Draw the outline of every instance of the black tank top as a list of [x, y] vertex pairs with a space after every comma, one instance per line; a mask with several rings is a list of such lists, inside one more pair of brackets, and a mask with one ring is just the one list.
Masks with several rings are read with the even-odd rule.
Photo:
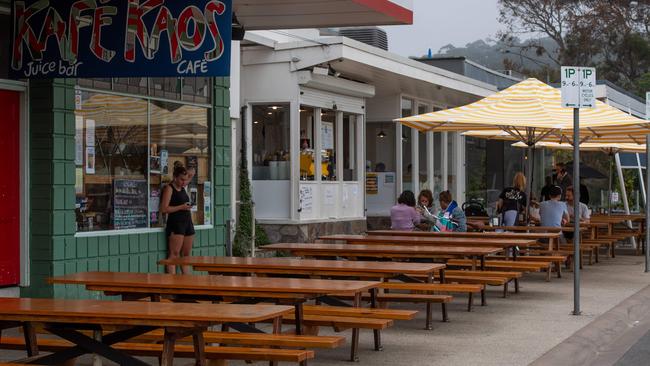
[[[169, 185], [172, 190], [171, 198], [169, 203], [169, 207], [183, 205], [190, 201], [189, 197], [185, 189], [176, 190], [173, 184], [170, 183]], [[181, 222], [191, 221], [191, 212], [187, 210], [181, 210], [169, 214], [167, 220], [168, 225], [172, 223]]]

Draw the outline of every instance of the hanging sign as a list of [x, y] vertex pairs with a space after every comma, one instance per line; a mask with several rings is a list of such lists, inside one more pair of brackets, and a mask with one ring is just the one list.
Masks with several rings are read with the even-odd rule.
[[12, 10], [13, 14], [10, 76], [14, 78], [138, 77], [165, 77], [228, 76], [230, 71], [230, 52], [232, 17], [232, 0], [196, 0], [190, 1], [160, 0], [14, 0]]
[[573, 108], [596, 108], [595, 92], [596, 82], [596, 72], [595, 68], [587, 67], [583, 67], [561, 66], [561, 84], [562, 106]]

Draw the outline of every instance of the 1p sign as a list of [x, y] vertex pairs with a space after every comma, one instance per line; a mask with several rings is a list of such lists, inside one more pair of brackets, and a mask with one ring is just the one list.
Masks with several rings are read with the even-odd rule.
[[230, 71], [230, 53], [232, 18], [232, 0], [75, 0], [14, 0], [12, 10], [12, 37], [10, 75], [14, 78], [138, 77], [215, 76], [228, 76]]
[[562, 107], [579, 108], [595, 108], [596, 106], [594, 89], [596, 85], [596, 72], [595, 68], [585, 67], [571, 67], [563, 66], [561, 69], [561, 83]]

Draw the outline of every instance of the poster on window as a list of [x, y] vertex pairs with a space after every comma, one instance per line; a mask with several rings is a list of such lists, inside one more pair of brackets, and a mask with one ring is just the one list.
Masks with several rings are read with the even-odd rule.
[[75, 165], [79, 166], [83, 165], [83, 157], [84, 153], [83, 148], [83, 127], [84, 121], [82, 116], [76, 116], [75, 119]]
[[196, 186], [198, 183], [198, 160], [197, 156], [189, 156], [186, 158], [187, 160], [186, 168], [191, 169], [189, 168], [194, 168], [195, 170], [194, 177], [193, 175], [191, 182], [190, 180], [190, 184]]
[[161, 174], [166, 176], [169, 172], [168, 171], [168, 152], [165, 148], [160, 151], [160, 166]]
[[311, 214], [313, 210], [313, 187], [309, 185], [301, 185], [299, 192], [299, 201], [301, 213], [306, 214]]
[[198, 199], [198, 191], [196, 187], [190, 187], [189, 190], [189, 194], [191, 207], [191, 211], [196, 213], [198, 209], [197, 205]]
[[331, 122], [321, 122], [321, 127], [322, 149], [326, 150], [334, 149], [334, 124]]
[[10, 55], [10, 76], [16, 79], [29, 78], [187, 77], [209, 76], [218, 77], [230, 75], [230, 55], [232, 32], [232, 0], [196, 0], [188, 1], [166, 0], [147, 1], [141, 0], [86, 0], [80, 1], [58, 0], [16, 0], [11, 2], [13, 6], [11, 49], [5, 54]]
[[327, 206], [332, 206], [336, 204], [335, 197], [336, 196], [335, 187], [334, 187], [327, 185], [328, 186], [324, 186], [324, 197], [323, 204]]
[[159, 210], [160, 206], [160, 195], [161, 193], [159, 189], [151, 189], [149, 203], [150, 221], [151, 225], [156, 224], [160, 221], [160, 214]]
[[90, 147], [86, 147], [85, 156], [85, 162], [86, 160], [85, 168], [86, 174], [95, 174], [95, 147], [93, 146], [88, 146]]
[[204, 224], [207, 225], [211, 224], [212, 219], [211, 212], [211, 198], [208, 196], [204, 196], [204, 220]]
[[87, 119], [86, 122], [86, 136], [85, 134], [86, 140], [86, 144], [87, 148], [89, 146], [94, 147], [95, 145], [95, 121], [91, 119]]

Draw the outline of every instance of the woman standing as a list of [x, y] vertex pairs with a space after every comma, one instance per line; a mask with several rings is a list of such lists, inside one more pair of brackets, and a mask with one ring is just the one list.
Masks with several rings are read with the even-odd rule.
[[522, 171], [515, 174], [513, 181], [513, 185], [504, 189], [500, 195], [497, 204], [497, 209], [502, 215], [502, 222], [503, 226], [511, 226], [518, 225], [520, 220], [518, 218], [519, 214], [524, 211], [527, 201], [526, 193], [524, 192], [526, 184], [526, 179]]
[[[168, 246], [169, 250], [168, 259], [174, 259], [183, 256], [189, 256], [191, 252], [195, 232], [193, 225], [191, 215], [191, 205], [189, 196], [184, 188], [189, 182], [189, 178], [187, 170], [184, 166], [175, 164], [173, 174], [173, 181], [163, 189], [161, 203], [161, 213], [168, 215], [166, 226], [166, 235], [168, 239]], [[167, 273], [176, 274], [176, 266], [169, 264], [166, 268]], [[182, 273], [189, 273], [190, 269], [188, 265], [181, 268]]]

